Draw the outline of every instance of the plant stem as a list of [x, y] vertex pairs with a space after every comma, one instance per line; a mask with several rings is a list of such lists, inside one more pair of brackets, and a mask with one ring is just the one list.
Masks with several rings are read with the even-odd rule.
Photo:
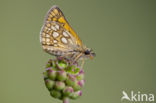
[[68, 97], [64, 97], [63, 102], [64, 103], [69, 103], [69, 98]]

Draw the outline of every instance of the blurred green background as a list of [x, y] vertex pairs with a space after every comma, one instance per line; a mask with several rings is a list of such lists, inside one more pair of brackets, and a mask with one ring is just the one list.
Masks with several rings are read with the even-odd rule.
[[67, 19], [86, 46], [93, 48], [97, 55], [94, 60], [87, 60], [84, 67], [86, 75], [86, 84], [83, 90], [83, 96], [76, 100], [72, 100], [71, 103], [125, 103], [127, 101], [121, 102], [122, 92], [123, 90], [129, 93], [132, 89], [134, 92], [149, 93], [156, 94], [156, 80], [155, 82], [156, 74], [156, 0], [0, 0], [0, 76], [0, 103], [61, 103], [61, 101], [51, 98], [48, 91], [45, 87], [42, 72], [44, 71], [44, 67], [46, 63], [51, 56], [42, 50], [39, 40], [39, 35], [45, 15], [52, 5], [58, 5], [64, 13]]

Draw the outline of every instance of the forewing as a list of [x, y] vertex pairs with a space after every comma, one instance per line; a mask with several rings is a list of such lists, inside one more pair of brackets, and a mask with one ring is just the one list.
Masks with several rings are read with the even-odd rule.
[[45, 22], [42, 28], [41, 33], [40, 39], [43, 49], [47, 52], [54, 55], [60, 55], [67, 54], [67, 52], [72, 51], [76, 46], [80, 46], [82, 45], [80, 40], [76, 34], [71, 28], [65, 19], [62, 12], [61, 11], [58, 7], [54, 6], [55, 7], [52, 7], [46, 16]]
[[76, 44], [80, 46], [82, 46], [82, 43], [78, 36], [74, 31], [65, 18], [63, 13], [57, 6], [53, 6], [49, 11], [46, 17], [46, 21], [45, 19], [46, 22], [54, 21], [60, 23], [74, 38], [75, 36], [76, 42]]

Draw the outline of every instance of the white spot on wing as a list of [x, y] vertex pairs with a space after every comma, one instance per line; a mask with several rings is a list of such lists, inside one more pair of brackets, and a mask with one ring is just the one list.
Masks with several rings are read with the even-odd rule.
[[46, 37], [49, 38], [50, 37], [49, 34], [46, 34]]
[[59, 25], [56, 24], [55, 26], [58, 31], [59, 29]]
[[47, 37], [46, 42], [50, 42], [50, 39], [48, 38]]
[[53, 37], [55, 38], [59, 36], [59, 34], [57, 32], [53, 32]]
[[53, 26], [51, 26], [51, 29], [55, 31], [58, 30]]
[[68, 32], [63, 32], [63, 34], [65, 37], [69, 37], [70, 36], [66, 33]]
[[47, 45], [50, 45], [50, 42], [47, 42]]
[[52, 30], [50, 29], [52, 28], [48, 28], [48, 31]]
[[61, 38], [62, 42], [66, 44], [67, 43], [67, 39], [63, 37]]
[[57, 43], [57, 40], [52, 41], [55, 43]]

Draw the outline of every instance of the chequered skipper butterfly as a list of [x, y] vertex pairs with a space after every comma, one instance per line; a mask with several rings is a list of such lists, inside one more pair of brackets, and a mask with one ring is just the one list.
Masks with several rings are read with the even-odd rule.
[[53, 6], [48, 12], [45, 18], [44, 24], [41, 30], [40, 35], [40, 41], [42, 45], [43, 50], [52, 55], [53, 55], [57, 57], [61, 57], [68, 58], [72, 61], [73, 64], [76, 60], [77, 61], [81, 59], [84, 60], [84, 58], [88, 57], [93, 58], [95, 55], [95, 53], [90, 49], [83, 45], [81, 41], [78, 36], [71, 27], [65, 18], [62, 12], [57, 6]]

